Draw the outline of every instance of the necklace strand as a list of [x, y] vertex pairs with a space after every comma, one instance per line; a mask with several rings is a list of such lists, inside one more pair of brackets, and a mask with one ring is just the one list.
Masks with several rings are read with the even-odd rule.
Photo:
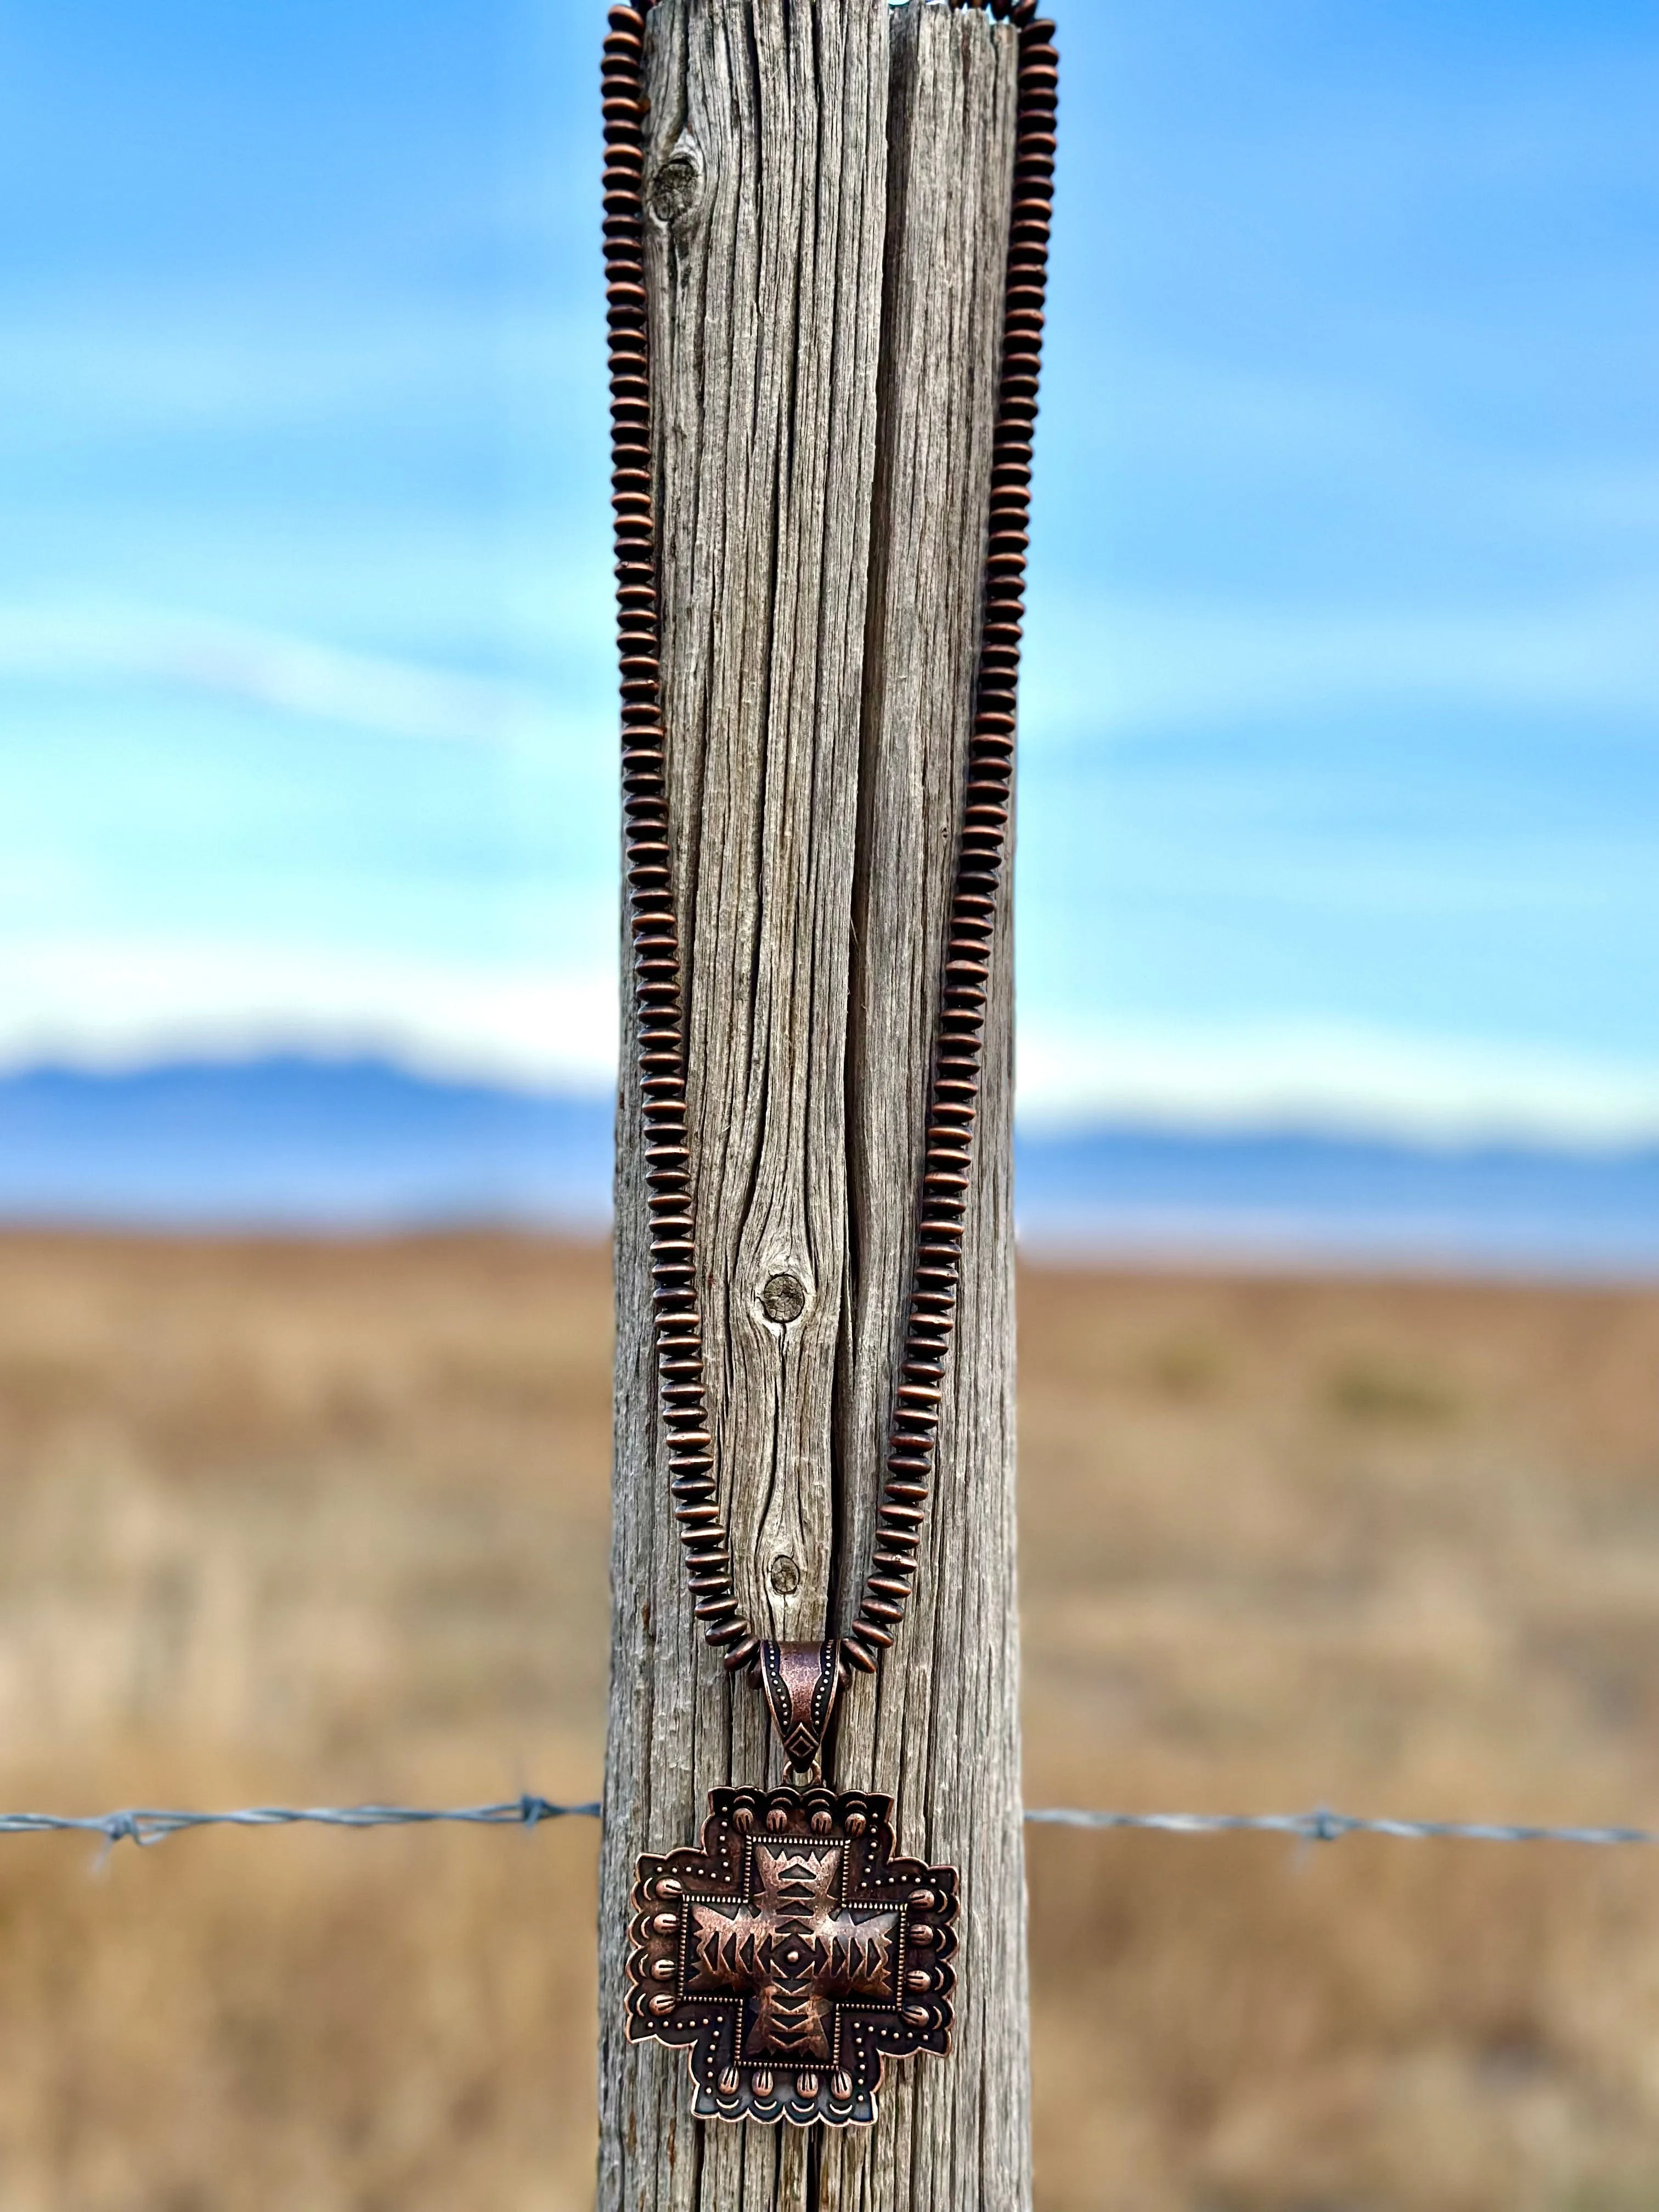
[[[1019, 40], [1017, 143], [976, 687], [935, 1038], [906, 1331], [888, 1437], [872, 1559], [854, 1623], [838, 1639], [848, 1664], [873, 1673], [908, 1609], [936, 1462], [945, 1365], [955, 1325], [983, 1054], [985, 1012], [1011, 815], [1031, 473], [1053, 193], [1059, 70], [1053, 25], [1037, 17], [1037, 0], [951, 0], [1014, 23]], [[707, 1407], [688, 1127], [683, 970], [673, 889], [661, 684], [661, 624], [653, 471], [648, 301], [645, 279], [645, 17], [653, 0], [627, 0], [611, 9], [603, 58], [604, 222], [611, 371], [626, 867], [638, 1042], [659, 1394], [671, 1489], [697, 1620], [732, 1672], [756, 1668], [763, 1642], [742, 1613], [719, 1493]]]

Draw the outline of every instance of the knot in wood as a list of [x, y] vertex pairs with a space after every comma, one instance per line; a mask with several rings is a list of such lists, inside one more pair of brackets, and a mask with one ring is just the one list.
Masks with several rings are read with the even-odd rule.
[[768, 1320], [781, 1326], [787, 1326], [799, 1319], [807, 1304], [807, 1292], [800, 1282], [792, 1276], [780, 1273], [768, 1278], [761, 1294], [762, 1309]]
[[652, 220], [670, 231], [683, 225], [695, 214], [702, 201], [704, 167], [702, 153], [694, 139], [683, 134], [658, 165], [646, 189], [646, 208]]

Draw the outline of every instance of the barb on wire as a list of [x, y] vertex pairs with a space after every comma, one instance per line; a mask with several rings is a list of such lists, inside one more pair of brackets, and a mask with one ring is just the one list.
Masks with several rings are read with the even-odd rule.
[[[603, 1809], [598, 1802], [562, 1804], [528, 1793], [513, 1800], [471, 1808], [430, 1808], [386, 1804], [331, 1808], [253, 1807], [221, 1812], [133, 1807], [96, 1816], [0, 1812], [0, 1834], [83, 1833], [100, 1836], [111, 1846], [125, 1840], [148, 1848], [180, 1832], [205, 1828], [280, 1828], [307, 1825], [353, 1830], [447, 1825], [535, 1828], [544, 1821], [570, 1818], [599, 1819]], [[1549, 1826], [1488, 1822], [1423, 1821], [1349, 1815], [1323, 1808], [1287, 1815], [1154, 1813], [1044, 1808], [1026, 1810], [1026, 1823], [1096, 1832], [1137, 1832], [1190, 1837], [1251, 1833], [1282, 1835], [1306, 1844], [1332, 1844], [1358, 1834], [1401, 1840], [1602, 1846], [1659, 1846], [1659, 1831], [1632, 1826]]]

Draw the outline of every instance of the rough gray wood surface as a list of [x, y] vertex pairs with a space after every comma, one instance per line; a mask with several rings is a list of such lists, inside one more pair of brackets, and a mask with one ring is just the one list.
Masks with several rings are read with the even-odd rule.
[[[867, 1552], [904, 1306], [933, 1027], [971, 694], [1014, 131], [1015, 35], [980, 12], [882, 0], [659, 0], [649, 20], [651, 279], [671, 798], [688, 980], [690, 1114], [712, 1423], [744, 1607], [777, 1638], [809, 1639], [851, 1607]], [[961, 1317], [918, 1601], [878, 1680], [855, 1678], [839, 1731], [835, 1778], [894, 1794], [902, 1849], [963, 1870], [963, 1979], [956, 2053], [890, 2069], [877, 2130], [851, 2136], [696, 2125], [682, 2055], [623, 2039], [622, 1941], [635, 1856], [693, 1840], [709, 1787], [775, 1772], [757, 1687], [730, 1680], [695, 1634], [657, 1439], [637, 1089], [625, 1071], [619, 1108], [613, 1669], [601, 1898], [601, 2212], [1018, 2212], [1030, 2199], [1014, 1568], [1010, 939], [1003, 915]]]

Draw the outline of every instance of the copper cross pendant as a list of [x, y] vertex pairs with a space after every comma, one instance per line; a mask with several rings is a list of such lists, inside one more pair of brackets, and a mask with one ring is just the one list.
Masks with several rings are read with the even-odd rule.
[[628, 2033], [689, 2048], [699, 2118], [839, 2125], [873, 2124], [884, 2059], [950, 2049], [957, 1875], [895, 1856], [886, 1798], [781, 1788], [769, 1792], [714, 1790], [700, 1850], [640, 1859], [629, 1953]]
[[[811, 1786], [712, 1792], [701, 1848], [638, 1861], [627, 1963], [628, 2035], [688, 2048], [698, 2118], [839, 2126], [872, 2124], [885, 2060], [950, 2049], [957, 1906], [957, 1872], [895, 1856], [890, 1799]], [[771, 1667], [769, 1694], [794, 1673]]]

